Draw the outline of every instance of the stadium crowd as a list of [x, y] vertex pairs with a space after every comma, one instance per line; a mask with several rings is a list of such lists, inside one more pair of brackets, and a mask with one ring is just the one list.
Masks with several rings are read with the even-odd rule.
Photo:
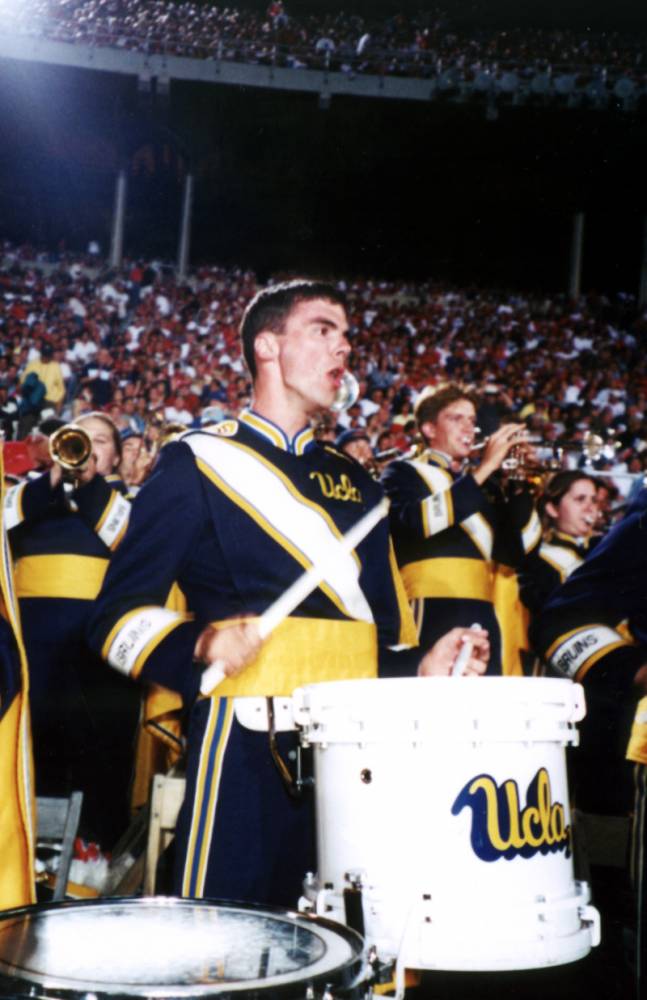
[[535, 28], [477, 28], [465, 26], [447, 12], [432, 7], [414, 16], [400, 13], [390, 17], [365, 18], [344, 12], [295, 16], [281, 0], [272, 1], [264, 14], [246, 8], [164, 0], [25, 0], [21, 4], [3, 10], [0, 25], [9, 30], [65, 41], [207, 59], [213, 58], [296, 68], [330, 69], [353, 73], [372, 73], [430, 78], [449, 72], [454, 74], [453, 83], [472, 81], [482, 72], [496, 77], [511, 71], [532, 76], [538, 72], [553, 75], [576, 72], [584, 82], [606, 84], [607, 80], [621, 74], [639, 86], [646, 82], [645, 41], [639, 36], [619, 33]]
[[[409, 449], [416, 430], [411, 416], [418, 394], [427, 385], [452, 380], [474, 387], [482, 401], [477, 420], [485, 436], [502, 420], [521, 419], [538, 439], [539, 458], [568, 466], [584, 462], [578, 443], [588, 431], [610, 442], [593, 466], [612, 475], [622, 499], [647, 467], [647, 361], [643, 345], [647, 330], [647, 313], [631, 295], [591, 295], [574, 302], [561, 295], [548, 296], [454, 288], [432, 281], [424, 283], [355, 280], [342, 283], [351, 303], [351, 367], [360, 382], [360, 397], [335, 426], [318, 429], [331, 437], [351, 428], [365, 433], [375, 454]], [[249, 400], [250, 384], [238, 346], [237, 330], [243, 308], [258, 286], [254, 273], [210, 265], [196, 268], [184, 283], [177, 280], [172, 268], [158, 261], [128, 261], [116, 272], [94, 255], [50, 254], [4, 243], [0, 252], [0, 417], [7, 442], [30, 440], [41, 422], [55, 416], [68, 421], [97, 408], [110, 414], [123, 435], [140, 439], [142, 469], [164, 425], [198, 426], [238, 414]], [[15, 444], [15, 459], [8, 458], [8, 471], [19, 473], [38, 463]]]

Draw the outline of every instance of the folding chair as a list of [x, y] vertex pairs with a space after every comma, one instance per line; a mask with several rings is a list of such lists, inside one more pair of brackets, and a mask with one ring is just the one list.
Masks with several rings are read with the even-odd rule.
[[83, 798], [83, 793], [75, 790], [68, 798], [46, 797], [37, 797], [37, 844], [60, 846], [59, 865], [55, 880], [53, 895], [53, 900], [61, 900], [65, 898], [73, 856], [74, 842], [78, 829]]

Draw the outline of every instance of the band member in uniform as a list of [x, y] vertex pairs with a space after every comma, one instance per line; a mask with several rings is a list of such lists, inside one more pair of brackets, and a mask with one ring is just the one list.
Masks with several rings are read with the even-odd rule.
[[501, 489], [490, 481], [512, 448], [519, 445], [520, 424], [504, 424], [488, 438], [479, 465], [471, 470], [466, 465], [475, 445], [476, 407], [474, 398], [460, 387], [452, 384], [422, 395], [416, 406], [416, 421], [426, 449], [418, 458], [391, 462], [381, 479], [391, 502], [391, 527], [397, 559], [414, 614], [420, 643], [424, 648], [435, 641], [445, 627], [480, 623], [489, 632], [491, 651], [488, 673], [502, 673], [502, 653], [500, 627], [495, 610], [495, 562], [516, 566], [521, 556], [539, 542], [541, 526], [529, 493], [525, 491], [511, 501], [505, 501]]
[[133, 738], [139, 711], [137, 692], [89, 651], [85, 638], [86, 623], [92, 603], [99, 592], [112, 553], [124, 536], [131, 508], [114, 471], [121, 455], [118, 431], [106, 414], [95, 413], [79, 418], [78, 425], [90, 440], [85, 466], [67, 483], [59, 461], [47, 472], [8, 491], [5, 506], [5, 519], [15, 565], [15, 581], [29, 667], [36, 789], [39, 795], [63, 796], [80, 789], [84, 795], [80, 831], [109, 850], [129, 822], [128, 787], [132, 768]]
[[[349, 349], [345, 300], [333, 286], [299, 280], [265, 289], [248, 306], [241, 325], [243, 352], [254, 383], [252, 408], [209, 429], [188, 433], [162, 450], [158, 464], [136, 500], [127, 537], [111, 563], [92, 623], [91, 642], [123, 674], [160, 684], [182, 693], [187, 717], [187, 788], [176, 831], [177, 854], [175, 891], [185, 896], [215, 896], [294, 906], [304, 874], [315, 865], [312, 801], [308, 793], [292, 797], [290, 771], [297, 745], [289, 697], [298, 685], [331, 679], [376, 677], [379, 653], [384, 647], [416, 644], [414, 629], [391, 551], [386, 520], [382, 519], [353, 551], [344, 551], [339, 540], [383, 498], [381, 487], [357, 463], [326, 443], [315, 442], [310, 419], [331, 407], [342, 383]], [[262, 643], [256, 621], [302, 573], [314, 565], [322, 568], [322, 581]], [[455, 629], [425, 655], [413, 651], [421, 673], [448, 672], [467, 632]], [[204, 665], [221, 663], [226, 678], [207, 698], [198, 696]], [[483, 671], [488, 636], [476, 631], [469, 672]], [[187, 600], [187, 614], [164, 609], [166, 595], [176, 582]]]
[[544, 531], [541, 543], [526, 559], [520, 577], [521, 598], [533, 615], [541, 610], [552, 593], [584, 560], [593, 546], [592, 539], [598, 516], [596, 481], [592, 477], [575, 470], [565, 470], [552, 476], [537, 503], [538, 511], [544, 524]]
[[572, 788], [576, 805], [583, 811], [597, 814], [634, 815], [632, 868], [637, 908], [636, 975], [639, 991], [642, 987], [640, 963], [645, 953], [646, 906], [643, 879], [645, 843], [645, 801], [647, 754], [647, 591], [645, 587], [647, 540], [647, 492], [645, 488], [623, 518], [598, 542], [594, 550], [549, 599], [530, 632], [534, 647], [556, 674], [582, 683], [586, 692], [587, 714], [580, 726], [580, 746], [572, 757]]
[[581, 745], [576, 756], [581, 762], [577, 769], [577, 794], [581, 807], [594, 813], [622, 811], [631, 785], [630, 774], [622, 766], [635, 706], [647, 668], [647, 604], [645, 585], [645, 554], [647, 503], [647, 489], [622, 519], [602, 538], [585, 560], [553, 593], [533, 625], [531, 635], [534, 647], [553, 672], [584, 684], [587, 696], [587, 715], [581, 727]]
[[336, 446], [339, 450], [353, 458], [366, 468], [370, 470], [374, 466], [375, 460], [374, 454], [367, 431], [361, 428], [354, 428], [343, 431], [337, 438], [335, 442]]
[[[0, 785], [2, 791], [2, 804], [0, 811], [0, 910], [27, 905], [35, 902], [34, 867], [35, 818], [28, 697], [28, 678], [26, 658], [22, 639], [19, 613], [13, 582], [13, 575], [4, 522], [0, 527]], [[3, 454], [0, 446], [0, 491], [4, 502]]]

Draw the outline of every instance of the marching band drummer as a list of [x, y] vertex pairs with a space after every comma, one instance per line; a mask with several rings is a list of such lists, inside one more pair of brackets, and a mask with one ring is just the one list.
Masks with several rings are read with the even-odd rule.
[[540, 542], [540, 524], [529, 492], [523, 489], [508, 502], [489, 480], [519, 441], [522, 424], [502, 424], [487, 440], [480, 463], [474, 470], [466, 466], [474, 447], [476, 428], [476, 400], [457, 384], [448, 384], [436, 390], [423, 393], [416, 404], [415, 416], [426, 449], [418, 458], [393, 461], [387, 468], [381, 481], [391, 502], [391, 528], [397, 560], [412, 607], [420, 643], [424, 648], [433, 643], [447, 626], [466, 626], [478, 621], [489, 632], [491, 651], [488, 673], [502, 673], [501, 629], [495, 608], [495, 561], [510, 566], [518, 565], [522, 554]]
[[597, 484], [594, 478], [576, 470], [564, 470], [553, 475], [536, 503], [544, 528], [541, 544], [528, 555], [520, 572], [520, 592], [522, 601], [532, 614], [537, 614], [544, 606], [550, 595], [581, 564], [598, 540], [598, 536], [594, 535], [598, 517]]
[[[182, 694], [187, 718], [187, 786], [176, 830], [175, 891], [184, 896], [228, 898], [280, 905], [295, 905], [305, 873], [315, 867], [313, 804], [310, 795], [291, 796], [297, 742], [289, 697], [298, 685], [333, 679], [376, 677], [381, 647], [415, 644], [415, 633], [392, 555], [384, 518], [351, 553], [341, 547], [340, 540], [383, 496], [380, 486], [355, 462], [324, 442], [315, 442], [310, 418], [331, 407], [342, 383], [350, 347], [345, 299], [333, 285], [299, 280], [264, 289], [249, 303], [241, 325], [243, 353], [253, 379], [253, 404], [238, 417], [186, 435], [164, 447], [154, 472], [138, 495], [126, 538], [111, 563], [91, 624], [91, 645], [123, 674], [159, 683]], [[312, 565], [322, 566], [323, 580], [262, 643], [255, 619]], [[453, 629], [427, 654], [412, 653], [420, 674], [449, 673], [468, 632]], [[226, 679], [206, 697], [198, 697], [203, 669], [216, 661], [222, 665]], [[481, 673], [489, 651], [486, 632], [477, 630], [467, 671]], [[176, 581], [187, 599], [188, 615], [163, 609], [165, 596]]]
[[133, 738], [139, 710], [138, 698], [131, 685], [113, 673], [87, 648], [85, 627], [90, 608], [99, 591], [111, 555], [125, 533], [131, 507], [114, 472], [120, 460], [120, 437], [111, 419], [102, 413], [89, 413], [76, 421], [90, 439], [91, 449], [86, 466], [69, 485], [58, 462], [36, 479], [18, 484], [6, 493], [5, 520], [15, 566], [15, 583], [29, 668], [36, 787], [38, 795], [65, 796], [78, 789], [85, 794], [80, 829], [83, 835], [98, 842], [108, 851], [129, 822], [128, 787], [132, 768]]

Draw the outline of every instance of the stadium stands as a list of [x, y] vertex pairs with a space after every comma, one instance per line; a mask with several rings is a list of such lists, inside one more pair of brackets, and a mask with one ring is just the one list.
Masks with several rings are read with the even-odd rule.
[[[342, 12], [296, 18], [280, 5], [271, 4], [264, 16], [244, 8], [162, 0], [28, 0], [2, 9], [0, 16], [0, 40], [15, 37], [70, 43], [87, 52], [108, 49], [166, 57], [169, 76], [183, 75], [176, 58], [281, 69], [312, 70], [353, 78], [367, 76], [410, 78], [427, 81], [426, 88], [398, 89], [397, 96], [470, 100], [505, 101], [630, 110], [647, 97], [647, 71], [644, 38], [626, 33], [518, 28], [469, 30], [445, 12], [433, 10], [423, 14], [366, 19]], [[281, 87], [308, 88], [296, 74], [292, 84], [282, 76]], [[47, 49], [39, 48], [40, 58], [47, 60]]]
[[[642, 345], [647, 332], [647, 314], [630, 295], [583, 297], [573, 302], [563, 295], [545, 296], [454, 288], [431, 280], [424, 283], [359, 280], [345, 283], [351, 306], [352, 367], [362, 387], [360, 401], [343, 419], [348, 426], [367, 426], [372, 443], [379, 448], [386, 430], [400, 448], [407, 448], [412, 438], [406, 415], [422, 386], [452, 378], [474, 385], [486, 399], [482, 423], [511, 416], [523, 419], [547, 444], [578, 440], [588, 429], [615, 443], [595, 465], [616, 474], [621, 493], [626, 495], [633, 481], [625, 474], [643, 471], [647, 457], [647, 360]], [[245, 303], [257, 288], [257, 278], [249, 271], [207, 266], [192, 270], [185, 281], [179, 281], [171, 268], [158, 261], [128, 261], [116, 272], [94, 255], [54, 254], [4, 242], [0, 252], [0, 415], [8, 441], [24, 435], [26, 428], [55, 413], [68, 420], [84, 410], [103, 406], [121, 428], [146, 434], [163, 421], [197, 425], [237, 413], [249, 400], [249, 385], [237, 342], [237, 326]], [[60, 366], [66, 396], [59, 402], [41, 401], [34, 421], [26, 420], [25, 368], [36, 359]]]

